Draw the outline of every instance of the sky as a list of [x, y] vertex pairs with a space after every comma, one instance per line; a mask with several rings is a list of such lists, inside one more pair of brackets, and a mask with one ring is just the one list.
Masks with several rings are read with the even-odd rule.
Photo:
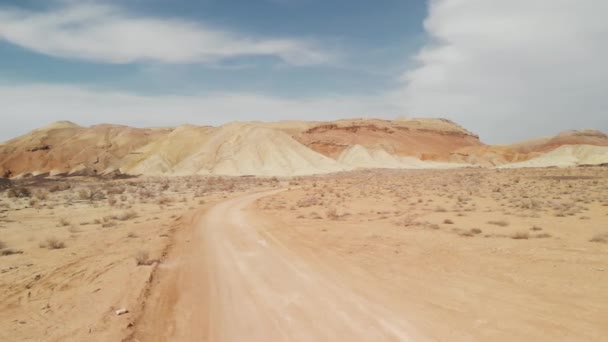
[[608, 0], [375, 0], [33, 0], [0, 0], [0, 142], [55, 121], [68, 120], [83, 125], [110, 123], [138, 126], [173, 126], [182, 124], [217, 125], [232, 121], [325, 120], [358, 117], [441, 117], [450, 119], [479, 135], [485, 143], [500, 144], [555, 134], [563, 130], [591, 128], [608, 132], [608, 19]]

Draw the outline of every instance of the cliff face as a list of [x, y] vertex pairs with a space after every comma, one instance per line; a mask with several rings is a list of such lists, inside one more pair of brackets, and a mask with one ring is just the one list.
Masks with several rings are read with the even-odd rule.
[[604, 146], [608, 146], [608, 136], [600, 131], [594, 130], [573, 130], [562, 132], [555, 136], [536, 139], [517, 143], [509, 146], [520, 153], [538, 152], [548, 152], [564, 145], [583, 145]]
[[472, 146], [457, 149], [450, 154], [447, 160], [453, 162], [466, 163], [484, 166], [497, 166], [512, 163], [518, 163], [518, 165], [524, 165], [519, 163], [543, 156], [563, 146], [608, 146], [608, 136], [600, 131], [594, 130], [573, 130], [562, 132], [555, 136], [540, 138], [504, 146]]
[[362, 119], [358, 120], [344, 120], [331, 123], [321, 123], [293, 136], [298, 142], [320, 153], [335, 159], [348, 148], [358, 145], [371, 149], [382, 149], [391, 154], [402, 156], [412, 156], [420, 158], [426, 155], [446, 156], [451, 152], [459, 148], [469, 146], [483, 146], [478, 137], [452, 122], [441, 119], [415, 119], [390, 121], [386, 120]]
[[164, 133], [158, 130], [133, 128], [125, 126], [107, 125], [99, 125], [86, 128], [71, 123], [59, 122], [33, 131], [27, 134], [9, 141], [0, 146], [0, 176], [11, 177], [27, 174], [58, 173], [66, 173], [78, 170], [88, 173], [94, 174], [103, 172], [117, 163], [132, 151], [149, 143]]

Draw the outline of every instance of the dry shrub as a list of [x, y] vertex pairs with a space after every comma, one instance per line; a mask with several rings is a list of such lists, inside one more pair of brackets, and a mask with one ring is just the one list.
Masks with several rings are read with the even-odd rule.
[[328, 218], [332, 220], [336, 220], [340, 219], [340, 216], [335, 208], [334, 208], [327, 210], [326, 214], [327, 218]]
[[111, 196], [109, 196], [108, 199], [108, 203], [111, 207], [112, 206], [116, 205], [117, 201], [115, 197]]
[[119, 220], [121, 221], [125, 221], [136, 218], [138, 217], [138, 213], [133, 210], [129, 210], [129, 211], [124, 212], [115, 217]]
[[38, 190], [35, 195], [36, 199], [40, 200], [41, 201], [47, 200], [49, 196], [49, 192], [41, 190]]
[[[80, 233], [81, 231], [78, 227], [74, 226], [71, 226], [67, 228], [68, 232], [73, 233]], [[82, 222], [81, 225], [83, 225]], [[88, 224], [87, 222], [86, 224]]]
[[442, 222], [445, 224], [454, 224], [454, 221], [450, 219], [446, 219]]
[[150, 259], [148, 251], [139, 251], [135, 256], [136, 263], [138, 266], [142, 266], [151, 265], [156, 261], [151, 259]]
[[10, 188], [7, 192], [7, 196], [10, 198], [28, 198], [32, 196], [31, 192], [28, 188], [24, 187], [12, 187], [14, 188]]
[[301, 208], [313, 206], [318, 204], [319, 200], [315, 197], [313, 196], [305, 199], [299, 200], [296, 205]]
[[70, 189], [71, 187], [69, 184], [65, 183], [61, 183], [53, 185], [49, 188], [49, 192], [53, 193], [56, 192], [64, 191]]
[[482, 230], [478, 228], [474, 228], [470, 230], [472, 232], [470, 233], [477, 234], [481, 234], [482, 232]]
[[3, 249], [1, 250], [0, 251], [0, 256], [7, 256], [17, 254], [23, 254], [23, 251], [19, 250], [9, 249]]
[[528, 232], [517, 232], [511, 235], [512, 240], [513, 239], [529, 239], [529, 237], [530, 237]]
[[119, 195], [123, 194], [126, 190], [127, 189], [123, 186], [115, 186], [107, 188], [106, 193], [109, 195]]
[[498, 220], [494, 221], [489, 221], [486, 223], [502, 227], [505, 227], [509, 225], [509, 222], [502, 220]]
[[62, 227], [67, 226], [71, 225], [69, 220], [65, 218], [61, 218], [59, 221], [58, 226]]
[[65, 243], [55, 237], [50, 237], [45, 240], [46, 241], [41, 242], [39, 246], [42, 248], [53, 249], [62, 249], [66, 247]]
[[601, 243], [608, 243], [608, 233], [601, 233], [596, 235], [589, 240], [590, 242]]
[[0, 241], [0, 256], [5, 256], [17, 254], [22, 254], [23, 252], [19, 250], [16, 250], [8, 248], [7, 247], [6, 243], [5, 243], [2, 241]]
[[165, 205], [172, 202], [172, 199], [168, 197], [162, 197], [157, 200], [157, 204], [160, 205]]
[[102, 228], [108, 228], [117, 226], [117, 224], [115, 222], [111, 221], [107, 222], [106, 222], [102, 224]]
[[105, 198], [105, 196], [102, 191], [96, 188], [92, 187], [88, 188], [79, 189], [78, 194], [79, 199], [84, 200], [91, 201], [100, 200]]

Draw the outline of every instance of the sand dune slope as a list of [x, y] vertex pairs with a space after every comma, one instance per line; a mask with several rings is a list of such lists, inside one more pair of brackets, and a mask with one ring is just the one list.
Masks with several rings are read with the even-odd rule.
[[172, 173], [177, 175], [196, 174], [251, 175], [264, 175], [268, 176], [281, 175], [297, 175], [336, 172], [345, 169], [335, 161], [311, 150], [302, 145], [283, 132], [251, 124], [232, 124], [223, 126], [212, 132], [203, 145], [199, 146], [198, 151], [189, 156], [173, 167]]

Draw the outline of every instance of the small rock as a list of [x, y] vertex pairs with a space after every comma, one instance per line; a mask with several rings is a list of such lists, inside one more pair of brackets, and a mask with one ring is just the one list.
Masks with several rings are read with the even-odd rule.
[[122, 309], [117, 310], [116, 309], [115, 314], [121, 316], [119, 315], [123, 315], [129, 312], [126, 308], [122, 308]]

